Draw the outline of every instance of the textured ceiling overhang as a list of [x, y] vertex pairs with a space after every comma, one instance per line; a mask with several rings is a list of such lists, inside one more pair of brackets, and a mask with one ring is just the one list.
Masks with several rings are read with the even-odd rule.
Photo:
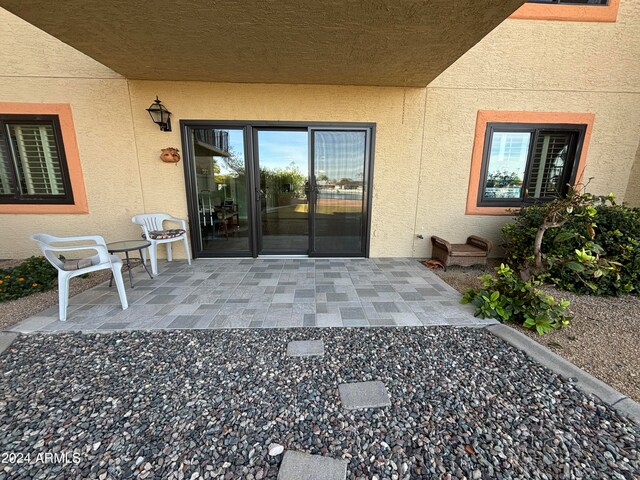
[[352, 85], [425, 86], [519, 7], [522, 0], [162, 0], [0, 0], [1, 6], [126, 77], [131, 79], [274, 83], [347, 84]]

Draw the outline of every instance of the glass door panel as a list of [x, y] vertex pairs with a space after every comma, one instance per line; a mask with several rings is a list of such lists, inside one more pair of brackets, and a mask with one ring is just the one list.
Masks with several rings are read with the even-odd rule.
[[259, 238], [259, 250], [261, 254], [277, 253], [296, 254], [307, 254], [309, 249], [309, 220], [308, 197], [309, 193], [308, 164], [308, 130], [288, 130], [256, 129], [258, 174], [256, 176], [259, 180], [258, 190], [260, 227]]
[[368, 186], [366, 180], [368, 173], [368, 130], [331, 130], [310, 128], [312, 169], [313, 175], [312, 230], [311, 255], [347, 255], [360, 256], [365, 255], [366, 202]]
[[245, 155], [244, 128], [200, 128], [194, 127], [189, 129], [192, 143], [193, 161], [195, 168], [195, 182], [199, 223], [198, 233], [202, 252], [220, 255], [247, 255], [251, 253], [249, 238], [250, 230], [249, 225]]

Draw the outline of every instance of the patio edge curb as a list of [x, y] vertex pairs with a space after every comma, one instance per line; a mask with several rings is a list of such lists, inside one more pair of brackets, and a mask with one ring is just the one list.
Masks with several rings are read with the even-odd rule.
[[2, 354], [13, 342], [18, 336], [19, 334], [16, 332], [0, 332], [0, 354]]
[[501, 324], [486, 326], [486, 330], [527, 354], [530, 358], [570, 381], [579, 389], [585, 393], [593, 395], [613, 408], [620, 414], [640, 425], [640, 404], [608, 385], [532, 339], [512, 328]]

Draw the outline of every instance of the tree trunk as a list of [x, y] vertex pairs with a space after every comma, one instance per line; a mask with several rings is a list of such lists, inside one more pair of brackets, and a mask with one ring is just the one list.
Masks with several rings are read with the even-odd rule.
[[542, 261], [542, 253], [541, 248], [544, 234], [548, 228], [547, 222], [544, 222], [537, 231], [534, 244], [535, 265], [535, 269], [536, 273], [541, 273], [544, 269]]

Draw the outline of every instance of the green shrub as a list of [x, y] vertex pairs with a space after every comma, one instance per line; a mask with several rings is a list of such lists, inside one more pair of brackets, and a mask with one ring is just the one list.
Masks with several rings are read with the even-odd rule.
[[486, 275], [479, 277], [482, 281], [484, 287], [476, 290], [469, 288], [462, 298], [461, 303], [472, 303], [476, 308], [475, 315], [484, 318], [494, 318], [502, 322], [517, 322], [528, 328], [535, 328], [538, 334], [543, 334], [555, 329], [559, 329], [568, 324], [571, 318], [564, 314], [570, 302], [564, 300], [556, 301], [552, 296], [544, 294], [537, 287], [541, 282], [534, 280], [525, 282], [507, 265], [501, 264], [496, 270], [496, 276]]
[[57, 270], [43, 257], [31, 257], [23, 263], [15, 267], [7, 269], [0, 269], [0, 302], [3, 302], [27, 296], [33, 293], [48, 290], [55, 286], [57, 278]]
[[[572, 213], [567, 222], [559, 227], [548, 230], [543, 239], [542, 246], [546, 267], [546, 276], [561, 289], [583, 294], [619, 296], [629, 294], [640, 295], [640, 209], [613, 204], [594, 204], [595, 213], [586, 221], [579, 211]], [[531, 264], [533, 259], [535, 236], [546, 209], [545, 205], [533, 205], [522, 209], [516, 214], [515, 223], [505, 225], [502, 231], [505, 239], [506, 258], [509, 264], [520, 270]]]

